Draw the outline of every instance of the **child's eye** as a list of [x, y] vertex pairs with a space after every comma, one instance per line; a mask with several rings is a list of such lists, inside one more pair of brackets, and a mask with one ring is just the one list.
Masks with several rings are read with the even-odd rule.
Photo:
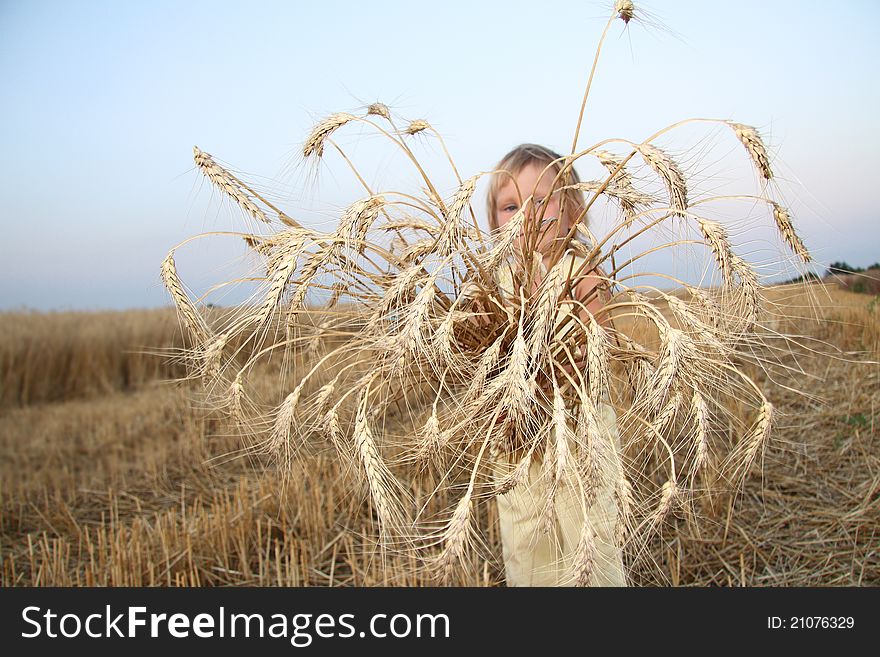
[[512, 204], [503, 207], [501, 211], [508, 212], [514, 212], [517, 210], [517, 206]]

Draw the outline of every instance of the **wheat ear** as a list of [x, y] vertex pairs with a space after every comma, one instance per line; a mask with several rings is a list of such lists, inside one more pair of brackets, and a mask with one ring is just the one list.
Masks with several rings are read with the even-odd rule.
[[306, 140], [302, 150], [303, 156], [307, 158], [315, 154], [319, 158], [323, 156], [325, 141], [330, 135], [341, 127], [350, 122], [358, 118], [346, 112], [338, 112], [327, 117], [316, 125]]
[[414, 135], [426, 130], [430, 128], [430, 124], [426, 121], [422, 119], [416, 119], [411, 121], [408, 126], [404, 130], [404, 132], [409, 135]]
[[172, 250], [162, 262], [161, 274], [164, 285], [171, 295], [179, 314], [193, 337], [200, 343], [207, 341], [210, 331], [208, 327], [185, 292], [177, 272]]
[[391, 497], [388, 483], [391, 478], [391, 474], [379, 453], [368, 421], [368, 396], [365, 390], [358, 408], [354, 430], [354, 444], [366, 477], [372, 500], [376, 509], [381, 531], [388, 531], [394, 527], [398, 516], [394, 502]]
[[765, 397], [762, 401], [758, 416], [753, 428], [748, 438], [740, 467], [740, 471], [745, 473], [757, 459], [761, 450], [765, 445], [769, 437], [773, 419], [774, 407]]
[[372, 115], [379, 116], [389, 121], [391, 120], [391, 115], [389, 107], [385, 104], [380, 102], [376, 102], [369, 105], [367, 111], [367, 115]]
[[569, 446], [569, 436], [571, 431], [568, 422], [563, 396], [555, 379], [553, 383], [553, 409], [552, 414], [553, 458], [550, 464], [551, 470], [550, 484], [548, 488], [545, 508], [543, 518], [543, 533], [548, 533], [552, 527], [554, 516], [554, 502], [559, 489], [565, 479], [571, 457]]
[[695, 425], [694, 437], [695, 445], [695, 453], [692, 471], [695, 474], [705, 463], [708, 456], [708, 426], [709, 422], [708, 413], [708, 408], [704, 398], [696, 389], [694, 389], [691, 402], [691, 407]]
[[728, 125], [733, 129], [736, 136], [746, 149], [754, 164], [764, 179], [768, 182], [773, 176], [766, 148], [756, 129], [750, 126], [738, 123], [728, 122]]
[[684, 175], [675, 160], [665, 152], [650, 143], [644, 143], [637, 146], [637, 149], [651, 169], [661, 178], [666, 186], [672, 211], [679, 216], [684, 217], [688, 206], [687, 187]]
[[785, 241], [796, 255], [807, 265], [812, 261], [812, 257], [800, 237], [796, 232], [787, 209], [776, 203], [772, 203], [774, 220], [780, 233]]
[[194, 145], [193, 150], [195, 164], [209, 180], [237, 203], [250, 216], [265, 223], [270, 223], [264, 212], [251, 198], [245, 190], [242, 182], [228, 171], [216, 163], [208, 153], [202, 151]]
[[635, 11], [633, 0], [616, 0], [614, 8], [615, 15], [619, 17], [626, 24], [633, 19]]
[[650, 518], [649, 523], [652, 528], [657, 528], [669, 514], [672, 510], [677, 500], [679, 493], [678, 485], [674, 479], [669, 479], [662, 485], [660, 500], [658, 504]]

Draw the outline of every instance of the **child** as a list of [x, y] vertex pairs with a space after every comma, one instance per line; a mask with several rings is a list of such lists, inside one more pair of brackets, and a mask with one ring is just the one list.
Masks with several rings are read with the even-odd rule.
[[[557, 586], [569, 584], [567, 574], [585, 522], [590, 525], [594, 533], [592, 585], [626, 586], [622, 553], [616, 542], [617, 508], [613, 492], [620, 450], [614, 409], [603, 401], [598, 405], [605, 445], [614, 445], [614, 453], [607, 458], [601, 486], [584, 519], [579, 490], [573, 481], [564, 482], [554, 497], [555, 516], [549, 530], [545, 533], [544, 506], [547, 490], [542, 471], [542, 456], [536, 454], [524, 479], [510, 491], [497, 497], [504, 563], [508, 586]], [[563, 178], [554, 182], [563, 167], [562, 157], [547, 148], [532, 144], [522, 144], [511, 151], [500, 161], [491, 180], [488, 196], [488, 217], [490, 228], [497, 231], [516, 214], [525, 198], [533, 194], [532, 212], [538, 216], [527, 221], [518, 242], [524, 256], [538, 252], [542, 273], [551, 265], [552, 255], [584, 209], [583, 196], [578, 190], [559, 188], [579, 183], [577, 175], [571, 167]], [[572, 291], [574, 296], [584, 302], [588, 311], [595, 314], [607, 299], [602, 278], [586, 271]], [[497, 275], [501, 289], [508, 295], [514, 295], [514, 273], [509, 264], [500, 268]], [[568, 249], [565, 255], [575, 272], [585, 259]], [[506, 460], [496, 465], [500, 476], [509, 471], [515, 464]]]

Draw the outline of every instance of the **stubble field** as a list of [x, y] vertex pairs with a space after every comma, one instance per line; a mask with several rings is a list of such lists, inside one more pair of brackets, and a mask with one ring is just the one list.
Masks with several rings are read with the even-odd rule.
[[[170, 310], [111, 313], [7, 314], [0, 316], [0, 538], [3, 586], [128, 585], [217, 585], [354, 586], [435, 584], [409, 554], [382, 556], [372, 549], [375, 528], [369, 504], [328, 445], [310, 450], [284, 479], [271, 462], [244, 451], [241, 436], [215, 413], [200, 406], [198, 387], [172, 381], [184, 374], [183, 368], [151, 353], [182, 345], [176, 317]], [[822, 286], [779, 288], [770, 292], [787, 316], [771, 329], [809, 335], [811, 347], [789, 356], [809, 373], [793, 380], [760, 382], [780, 413], [771, 441], [742, 490], [716, 495], [699, 507], [698, 523], [686, 516], [672, 517], [644, 553], [627, 555], [633, 585], [832, 586], [880, 585], [880, 354], [880, 309], [874, 297]], [[490, 587], [505, 584], [494, 505], [483, 505], [478, 520], [488, 551], [452, 584]]]

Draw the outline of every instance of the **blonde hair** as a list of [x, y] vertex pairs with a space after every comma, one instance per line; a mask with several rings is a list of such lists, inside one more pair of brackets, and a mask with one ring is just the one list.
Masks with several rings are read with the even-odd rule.
[[[516, 176], [526, 167], [533, 164], [543, 167], [548, 167], [548, 174], [555, 176], [565, 169], [560, 181], [554, 191], [561, 189], [561, 211], [571, 224], [584, 210], [584, 200], [582, 192], [573, 187], [581, 182], [579, 177], [573, 166], [565, 167], [563, 156], [544, 146], [528, 143], [524, 143], [515, 147], [499, 161], [491, 178], [487, 198], [488, 225], [493, 231], [498, 229], [497, 220], [497, 194], [503, 184], [508, 180]], [[586, 216], [581, 222], [586, 228]]]

